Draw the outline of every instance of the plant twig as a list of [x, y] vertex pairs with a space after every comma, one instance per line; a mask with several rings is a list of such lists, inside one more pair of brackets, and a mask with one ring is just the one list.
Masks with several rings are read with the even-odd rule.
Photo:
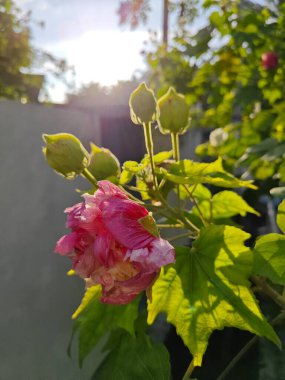
[[[230, 362], [218, 377], [217, 380], [224, 380], [233, 368], [240, 360], [250, 349], [258, 340], [259, 338], [258, 336], [254, 336], [238, 353]], [[285, 314], [283, 310], [282, 312], [275, 317], [271, 322], [272, 325], [275, 325], [285, 318]]]
[[193, 358], [189, 365], [182, 379], [183, 380], [189, 380], [190, 377], [192, 373], [195, 368], [194, 364], [194, 360]]
[[[180, 154], [179, 139], [179, 135], [176, 133], [171, 133], [172, 148], [173, 152], [173, 156], [176, 162], [178, 162], [180, 159]], [[178, 200], [179, 204], [179, 208], [181, 208], [180, 190], [180, 185], [178, 184], [176, 185]]]
[[251, 277], [252, 282], [257, 286], [257, 290], [270, 298], [283, 309], [285, 309], [285, 298], [279, 293], [275, 290], [267, 283], [265, 278], [260, 277], [255, 275]]
[[204, 226], [207, 226], [208, 224], [206, 220], [205, 220], [202, 212], [198, 204], [198, 203], [193, 195], [187, 187], [188, 186], [184, 185], [183, 186], [185, 189], [191, 200], [194, 204], [196, 207], [201, 219]]
[[157, 178], [155, 172], [155, 166], [153, 156], [154, 155], [153, 150], [153, 142], [151, 128], [151, 123], [145, 123], [143, 124], [144, 130], [145, 142], [148, 155], [149, 155], [150, 160], [151, 168], [154, 184], [155, 189], [158, 191], [158, 187]]
[[92, 174], [86, 167], [81, 174], [84, 178], [86, 178], [97, 190], [99, 187], [97, 183], [97, 180], [96, 179]]
[[191, 238], [191, 237], [193, 238], [194, 237], [191, 233], [187, 232], [188, 233], [183, 233], [166, 239], [169, 241], [169, 242], [180, 239], [180, 238], [187, 237]]
[[162, 228], [182, 228], [185, 227], [181, 224], [157, 224], [157, 227]]

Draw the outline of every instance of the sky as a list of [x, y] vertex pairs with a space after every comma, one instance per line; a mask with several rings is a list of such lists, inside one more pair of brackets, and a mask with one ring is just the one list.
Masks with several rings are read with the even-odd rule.
[[[40, 29], [35, 22], [32, 26], [33, 45], [49, 52], [60, 58], [66, 59], [68, 63], [74, 66], [76, 74], [76, 81], [77, 87], [90, 82], [98, 82], [103, 85], [113, 85], [119, 80], [129, 80], [137, 70], [143, 70], [145, 66], [140, 53], [144, 46], [143, 42], [147, 40], [149, 29], [156, 31], [161, 30], [162, 16], [162, 0], [152, 0], [152, 10], [147, 26], [141, 26], [132, 32], [128, 26], [119, 26], [119, 18], [116, 12], [119, 6], [120, 0], [15, 0], [16, 4], [25, 11], [31, 10], [33, 21], [44, 21], [45, 27]], [[53, 87], [49, 87], [49, 93], [53, 102], [64, 102], [65, 85], [58, 83], [53, 83]]]

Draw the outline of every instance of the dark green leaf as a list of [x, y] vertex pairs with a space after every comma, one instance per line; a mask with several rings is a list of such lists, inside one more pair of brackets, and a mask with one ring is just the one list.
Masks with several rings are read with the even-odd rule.
[[79, 362], [81, 367], [84, 360], [88, 354], [105, 334], [115, 328], [119, 327], [124, 329], [134, 335], [134, 322], [138, 315], [138, 310], [139, 296], [132, 302], [126, 305], [112, 305], [104, 304], [99, 301], [101, 294], [100, 286], [93, 286], [87, 290], [81, 304], [71, 318], [76, 319], [76, 328], [79, 333]]
[[91, 380], [171, 380], [170, 370], [169, 356], [166, 349], [162, 344], [152, 342], [150, 338], [146, 335], [141, 335], [136, 338], [126, 334], [122, 335], [119, 345], [113, 350], [107, 356], [94, 374]]

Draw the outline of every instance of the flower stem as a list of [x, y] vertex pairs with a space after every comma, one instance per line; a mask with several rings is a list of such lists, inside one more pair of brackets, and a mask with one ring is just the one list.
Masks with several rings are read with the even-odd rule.
[[181, 224], [157, 224], [157, 227], [162, 228], [182, 228], [185, 227]]
[[180, 159], [180, 152], [179, 139], [179, 135], [176, 133], [171, 133], [172, 146], [173, 150], [174, 157], [175, 161], [179, 161]]
[[84, 177], [93, 185], [95, 189], [98, 189], [99, 187], [97, 183], [97, 180], [96, 179], [92, 174], [86, 167], [81, 174]]
[[[176, 133], [171, 133], [171, 137], [173, 154], [175, 160], [177, 163], [180, 159], [180, 152], [179, 139], [179, 135]], [[176, 186], [178, 199], [179, 201], [179, 207], [181, 207], [180, 198], [180, 186], [178, 183]]]
[[189, 232], [185, 233], [183, 233], [166, 239], [169, 241], [169, 242], [177, 240], [184, 237], [194, 238], [194, 236]]
[[155, 168], [153, 156], [154, 155], [153, 150], [153, 142], [151, 128], [151, 123], [145, 123], [143, 124], [144, 130], [145, 141], [147, 152], [148, 154], [150, 159], [151, 169], [153, 177], [154, 185], [155, 189], [158, 190], [158, 187], [157, 178], [155, 174]]
[[194, 363], [194, 361], [193, 358], [189, 365], [182, 379], [183, 380], [188, 380], [190, 377], [192, 373], [195, 368]]
[[193, 195], [193, 194], [188, 188], [186, 185], [183, 185], [184, 188], [189, 196], [189, 197], [196, 207], [199, 214], [202, 222], [204, 226], [207, 226], [208, 224], [206, 220], [205, 220], [202, 212], [198, 204], [198, 203]]

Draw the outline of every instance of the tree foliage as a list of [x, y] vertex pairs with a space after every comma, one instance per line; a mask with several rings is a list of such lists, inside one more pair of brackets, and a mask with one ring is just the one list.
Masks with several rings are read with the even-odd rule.
[[[62, 80], [67, 84], [69, 84], [65, 76], [71, 69], [63, 59], [58, 59], [48, 52], [35, 48], [32, 43], [31, 24], [33, 22], [31, 12], [24, 13], [15, 3], [13, 0], [3, 0], [0, 4], [0, 97], [11, 99], [23, 99], [26, 101], [32, 101], [36, 102], [38, 99], [39, 91], [44, 83], [44, 76], [47, 74], [52, 75]], [[43, 69], [48, 62], [49, 69]], [[43, 27], [43, 23], [39, 22], [39, 27]]]

